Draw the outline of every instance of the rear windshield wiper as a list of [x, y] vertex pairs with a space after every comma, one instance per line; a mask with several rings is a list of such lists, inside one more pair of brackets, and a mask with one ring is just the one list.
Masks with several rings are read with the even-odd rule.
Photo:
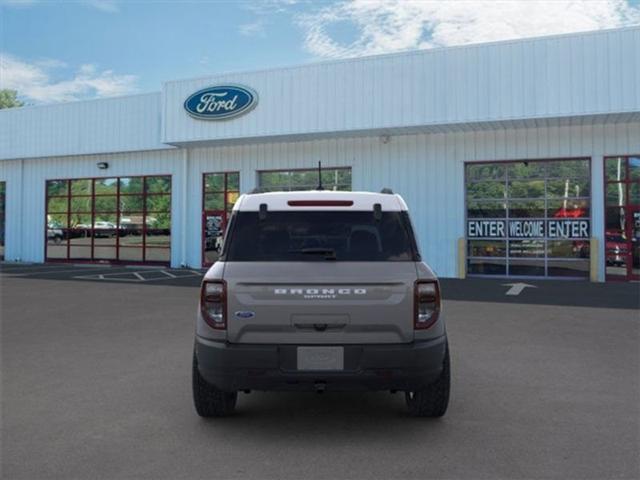
[[330, 260], [336, 260], [336, 253], [334, 249], [329, 248], [317, 247], [313, 248], [303, 248], [299, 250], [292, 250], [288, 252], [290, 253], [313, 254], [318, 254], [322, 255], [323, 254], [325, 255], [325, 259]]

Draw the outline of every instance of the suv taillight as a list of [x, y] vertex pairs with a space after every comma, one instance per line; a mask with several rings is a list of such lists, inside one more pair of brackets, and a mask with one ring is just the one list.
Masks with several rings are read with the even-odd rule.
[[440, 295], [438, 281], [417, 281], [415, 285], [414, 316], [414, 329], [428, 329], [437, 321], [440, 310]]
[[202, 315], [207, 324], [213, 328], [222, 330], [226, 329], [226, 283], [223, 281], [208, 281], [204, 280], [202, 284], [201, 291], [201, 309]]

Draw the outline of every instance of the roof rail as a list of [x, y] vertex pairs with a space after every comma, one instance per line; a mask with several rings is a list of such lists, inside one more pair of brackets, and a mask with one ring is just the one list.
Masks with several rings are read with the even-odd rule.
[[393, 193], [392, 189], [385, 187], [386, 188], [381, 188], [383, 189], [379, 192], [382, 194], [394, 194], [394, 191]]

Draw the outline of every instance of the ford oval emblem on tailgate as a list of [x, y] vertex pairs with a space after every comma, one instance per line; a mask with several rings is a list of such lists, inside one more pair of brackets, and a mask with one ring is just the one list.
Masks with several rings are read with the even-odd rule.
[[257, 93], [251, 89], [247, 87], [236, 85], [221, 85], [219, 86], [212, 86], [198, 91], [189, 96], [184, 103], [184, 107], [188, 114], [195, 118], [207, 120], [218, 120], [227, 119], [238, 116], [247, 112], [257, 105], [258, 98]]
[[255, 316], [255, 312], [251, 311], [238, 311], [234, 313], [236, 317], [246, 319], [251, 318]]

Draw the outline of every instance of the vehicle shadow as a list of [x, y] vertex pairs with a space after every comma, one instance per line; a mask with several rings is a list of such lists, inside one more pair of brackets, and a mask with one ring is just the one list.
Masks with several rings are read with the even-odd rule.
[[327, 392], [320, 394], [309, 392], [283, 392], [273, 393], [253, 392], [248, 395], [240, 394], [236, 411], [232, 416], [224, 418], [207, 419], [201, 422], [201, 429], [215, 431], [216, 437], [224, 430], [234, 431], [234, 435], [246, 434], [250, 431], [252, 438], [267, 442], [278, 442], [285, 438], [300, 436], [306, 440], [328, 441], [345, 445], [365, 436], [370, 441], [377, 439], [387, 442], [390, 434], [397, 433], [397, 438], [411, 438], [411, 431], [424, 435], [426, 430], [440, 431], [447, 425], [446, 416], [441, 419], [417, 418], [411, 417], [406, 410], [404, 393], [374, 392], [351, 393]]

